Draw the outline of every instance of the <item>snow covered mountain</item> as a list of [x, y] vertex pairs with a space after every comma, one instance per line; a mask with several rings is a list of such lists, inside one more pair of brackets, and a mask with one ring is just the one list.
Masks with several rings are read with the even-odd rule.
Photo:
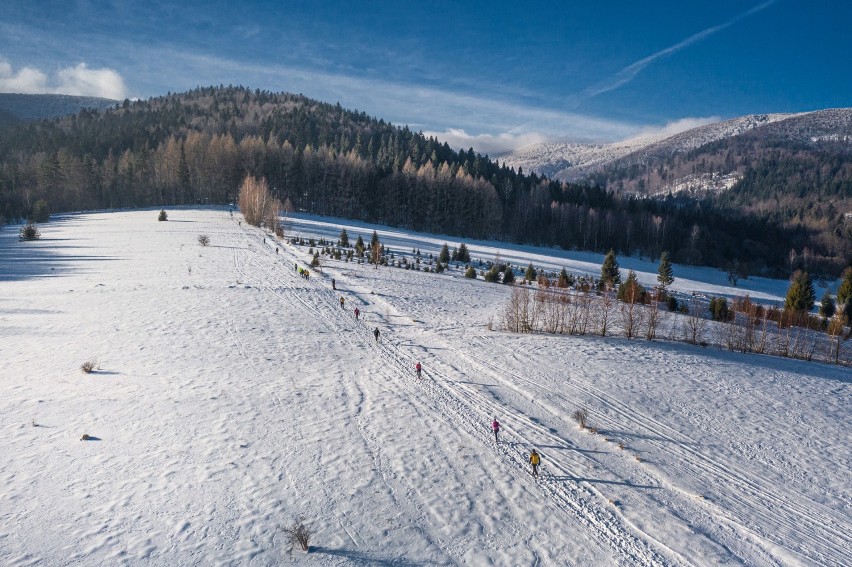
[[[711, 147], [716, 151], [743, 138], [771, 143], [801, 144], [826, 148], [831, 152], [849, 152], [852, 147], [852, 109], [830, 109], [796, 114], [771, 114], [751, 115], [697, 127], [677, 134], [640, 137], [609, 144], [596, 145], [574, 144], [541, 144], [527, 147], [497, 157], [508, 165], [538, 172], [552, 178], [568, 181], [620, 182], [635, 192], [659, 193], [687, 188], [700, 189], [728, 188], [742, 176], [742, 170], [727, 163], [717, 164], [696, 173], [691, 162], [688, 173], [681, 168], [672, 175], [661, 175], [658, 180], [647, 174], [653, 170], [666, 171], [679, 156], [681, 163], [689, 160], [684, 156], [695, 155], [700, 163], [702, 149]], [[740, 163], [747, 162], [750, 155], [739, 155]], [[645, 176], [642, 188], [633, 182]]]

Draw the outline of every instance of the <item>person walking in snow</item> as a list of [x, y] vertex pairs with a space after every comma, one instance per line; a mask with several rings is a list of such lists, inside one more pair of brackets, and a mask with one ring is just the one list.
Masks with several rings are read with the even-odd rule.
[[416, 375], [419, 380], [422, 376], [422, 367], [420, 362], [418, 361], [415, 366], [416, 374]]
[[379, 330], [377, 326], [373, 332], [376, 342], [380, 341], [379, 340], [380, 331]]
[[334, 278], [333, 277], [331, 281], [333, 290], [336, 290], [336, 283]]
[[354, 310], [356, 321], [359, 320], [360, 311], [358, 307], [357, 306]]
[[500, 423], [497, 421], [496, 417], [495, 417], [492, 422], [491, 427], [495, 437], [495, 442], [499, 444], [498, 433], [501, 427]]
[[341, 308], [344, 308], [345, 298], [341, 296], [339, 300], [339, 301]]
[[532, 467], [532, 475], [537, 478], [539, 476], [538, 472], [538, 468], [540, 464], [541, 460], [540, 456], [535, 449], [532, 450], [529, 457], [529, 461]]

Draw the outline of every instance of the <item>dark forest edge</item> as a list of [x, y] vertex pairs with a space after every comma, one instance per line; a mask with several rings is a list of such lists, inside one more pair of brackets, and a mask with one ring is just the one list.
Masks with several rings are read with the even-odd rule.
[[600, 187], [558, 182], [507, 167], [473, 151], [454, 151], [445, 143], [365, 114], [297, 95], [219, 86], [121, 104], [105, 111], [83, 110], [75, 115], [0, 128], [0, 212], [9, 221], [33, 216], [36, 206], [58, 212], [90, 209], [233, 203], [240, 183], [248, 175], [266, 179], [273, 195], [296, 210], [459, 236], [603, 252], [611, 248], [622, 254], [656, 258], [668, 249], [674, 262], [726, 268], [741, 277], [753, 274], [779, 277], [801, 267], [820, 277], [836, 277], [852, 260], [851, 227], [790, 225], [710, 197], [669, 196], [657, 199], [618, 194]]

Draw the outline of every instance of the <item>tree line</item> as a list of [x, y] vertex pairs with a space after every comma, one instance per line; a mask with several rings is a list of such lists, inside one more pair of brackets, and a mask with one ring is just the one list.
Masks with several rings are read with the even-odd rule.
[[471, 150], [453, 150], [445, 143], [365, 114], [298, 95], [220, 86], [122, 104], [105, 111], [84, 110], [76, 115], [0, 129], [0, 212], [9, 221], [30, 217], [39, 201], [53, 212], [90, 209], [235, 202], [240, 182], [248, 176], [265, 180], [273, 197], [295, 209], [471, 238], [485, 238], [603, 252], [611, 248], [622, 254], [637, 254], [655, 258], [668, 249], [674, 262], [724, 267], [735, 261], [747, 273], [774, 275], [789, 273], [791, 249], [811, 273], [836, 275], [850, 259], [844, 250], [829, 251], [805, 229], [785, 227], [770, 220], [690, 198], [647, 199], [619, 195], [596, 186], [562, 183], [514, 169]]

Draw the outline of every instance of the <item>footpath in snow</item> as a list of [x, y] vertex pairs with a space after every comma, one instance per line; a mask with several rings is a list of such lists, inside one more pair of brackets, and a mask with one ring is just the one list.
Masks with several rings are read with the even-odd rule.
[[[329, 260], [306, 281], [295, 268], [309, 263], [308, 247], [287, 245], [221, 209], [175, 209], [163, 223], [152, 210], [68, 215], [41, 227], [41, 241], [19, 243], [11, 227], [0, 234], [0, 350], [7, 369], [0, 381], [0, 429], [4, 457], [0, 464], [0, 556], [10, 565], [207, 565], [212, 564], [399, 565], [844, 565], [852, 548], [848, 437], [852, 391], [848, 369], [681, 345], [609, 338], [509, 334], [490, 330], [509, 293], [506, 287], [460, 277]], [[388, 246], [437, 253], [443, 241], [387, 230], [379, 235]], [[314, 528], [310, 554], [291, 550], [283, 530], [299, 515]], [[342, 224], [313, 218], [293, 223], [298, 235], [336, 237]], [[542, 478], [532, 479], [526, 457], [533, 446], [543, 455]], [[570, 415], [585, 407], [597, 433], [580, 430]], [[500, 249], [480, 242], [471, 253], [491, 259]], [[495, 416], [504, 426], [498, 445], [488, 427]], [[368, 240], [371, 232], [352, 223], [348, 236]], [[85, 375], [79, 365], [94, 360], [98, 370]], [[423, 363], [423, 379], [413, 373], [416, 361]], [[205, 248], [196, 239], [203, 233], [211, 239]]]

